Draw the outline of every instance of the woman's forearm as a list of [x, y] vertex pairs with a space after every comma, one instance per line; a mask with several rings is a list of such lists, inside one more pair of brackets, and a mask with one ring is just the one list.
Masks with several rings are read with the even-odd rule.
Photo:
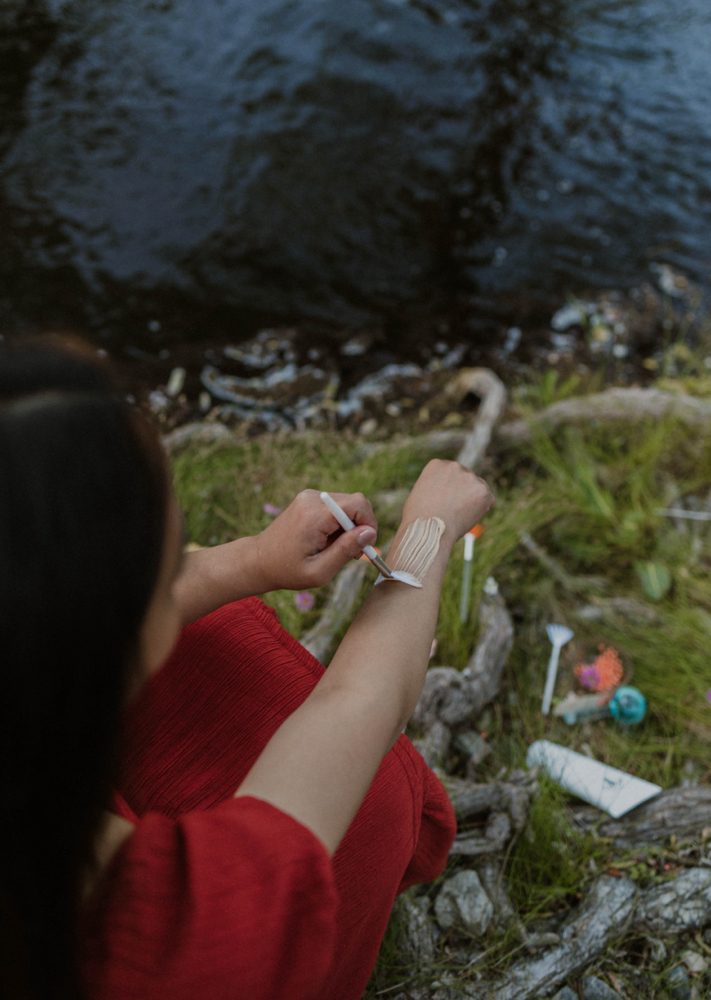
[[247, 536], [225, 544], [188, 553], [185, 558], [185, 564], [175, 585], [176, 598], [180, 606], [182, 623], [186, 625], [233, 601], [263, 593], [268, 589], [261, 569], [256, 536]]
[[423, 685], [436, 626], [442, 583], [453, 540], [445, 538], [420, 590], [398, 583], [384, 582], [374, 588], [347, 633], [330, 666], [310, 696], [280, 727], [239, 789], [238, 795], [254, 795], [273, 803], [311, 829], [332, 853], [341, 841], [385, 755], [393, 745], [415, 707]]

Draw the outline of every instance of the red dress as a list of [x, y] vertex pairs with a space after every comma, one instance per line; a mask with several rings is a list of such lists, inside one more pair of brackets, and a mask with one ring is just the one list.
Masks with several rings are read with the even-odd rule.
[[403, 735], [385, 757], [357, 814], [332, 860], [308, 828], [273, 806], [253, 797], [233, 798], [233, 794], [274, 732], [310, 693], [325, 669], [281, 627], [273, 610], [254, 598], [230, 604], [184, 629], [171, 659], [143, 688], [127, 713], [118, 809], [137, 826], [113, 858], [85, 916], [83, 968], [90, 1000], [358, 1000], [370, 976], [395, 895], [412, 884], [432, 880], [443, 869], [456, 827], [452, 807], [442, 785]]

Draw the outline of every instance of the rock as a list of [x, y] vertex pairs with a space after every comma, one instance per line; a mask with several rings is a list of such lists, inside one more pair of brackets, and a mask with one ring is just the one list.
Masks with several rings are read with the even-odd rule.
[[691, 973], [700, 974], [704, 973], [709, 967], [709, 961], [702, 955], [692, 949], [688, 949], [681, 953], [680, 958], [686, 967]]
[[564, 986], [563, 988], [556, 993], [552, 1000], [578, 1000], [577, 994], [568, 986]]
[[667, 973], [664, 977], [671, 1000], [691, 1000], [692, 992], [689, 974], [682, 966], [676, 966]]
[[662, 940], [658, 938], [648, 936], [646, 939], [650, 946], [652, 961], [656, 964], [661, 964], [667, 961], [667, 950], [666, 946]]
[[504, 929], [517, 919], [516, 912], [508, 894], [508, 888], [506, 880], [503, 876], [501, 861], [486, 857], [476, 864], [476, 871], [483, 887], [493, 907], [493, 919], [497, 929]]
[[485, 933], [493, 915], [493, 907], [476, 873], [472, 871], [461, 871], [445, 882], [435, 902], [435, 912], [438, 922], [443, 929], [454, 927], [479, 937]]
[[697, 868], [689, 868], [672, 881], [647, 890], [641, 894], [634, 922], [637, 928], [657, 934], [677, 933], [686, 930], [705, 927], [711, 920], [711, 869]]
[[608, 986], [605, 982], [596, 977], [586, 977], [582, 979], [581, 986], [583, 1000], [621, 1000], [619, 994]]

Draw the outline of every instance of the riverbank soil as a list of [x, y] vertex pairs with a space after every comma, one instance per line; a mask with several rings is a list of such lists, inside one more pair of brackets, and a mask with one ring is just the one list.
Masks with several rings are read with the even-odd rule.
[[[547, 429], [535, 417], [552, 404], [617, 386], [642, 385], [711, 406], [711, 324], [698, 294], [668, 273], [667, 291], [647, 287], [633, 297], [608, 295], [562, 303], [553, 321], [529, 338], [505, 328], [486, 356], [509, 390], [503, 424], [525, 417], [535, 430], [522, 445], [495, 438], [477, 470], [490, 481], [498, 501], [474, 550], [471, 607], [464, 623], [459, 618], [464, 545], [458, 544], [447, 571], [432, 666], [464, 670], [482, 634], [480, 609], [487, 580], [493, 578], [513, 624], [513, 644], [497, 696], [465, 725], [470, 740], [452, 739], [435, 763], [457, 796], [470, 784], [526, 788], [527, 814], [510, 824], [491, 855], [509, 903], [494, 900], [494, 915], [483, 932], [437, 918], [440, 887], [458, 872], [477, 870], [486, 887], [481, 856], [454, 855], [438, 884], [416, 888], [395, 911], [366, 998], [551, 995], [562, 982], [530, 991], [505, 985], [505, 976], [565, 945], [565, 928], [589, 896], [612, 881], [643, 895], [695, 869], [711, 870], [711, 817], [682, 836], [657, 831], [651, 843], [603, 833], [604, 812], [580, 813], [580, 804], [539, 774], [533, 787], [522, 774], [529, 745], [539, 738], [552, 740], [665, 788], [711, 789], [711, 520], [711, 417], [692, 429], [672, 413], [660, 419], [594, 420]], [[456, 456], [455, 435], [434, 434], [467, 430], [476, 414], [477, 400], [448, 395], [446, 387], [469, 354], [444, 341], [411, 372], [393, 374], [380, 396], [352, 393], [368, 374], [348, 375], [297, 424], [298, 400], [259, 406], [210, 398], [198, 424], [200, 384], [169, 398], [165, 382], [145, 398], [165, 430], [190, 543], [209, 546], [261, 530], [303, 488], [364, 492], [375, 503], [382, 545], [395, 533], [404, 498], [439, 440], [439, 454]], [[708, 907], [684, 926], [653, 930], [630, 919], [566, 977], [575, 997], [707, 996], [711, 987], [711, 888]], [[625, 678], [647, 698], [644, 722], [628, 729], [607, 718], [571, 724], [540, 711], [549, 653], [547, 623], [566, 624], [575, 636], [563, 649], [553, 704], [582, 689], [574, 668], [592, 662], [603, 647], [617, 650]], [[288, 591], [267, 595], [285, 627], [302, 640], [317, 623], [334, 592], [335, 583], [313, 593], [314, 606]], [[292, 339], [270, 332], [250, 345], [253, 352], [288, 353]], [[218, 381], [227, 367], [212, 361], [211, 384], [241, 396], [259, 387]], [[376, 575], [370, 568], [333, 640], [338, 641]], [[461, 835], [492, 830], [492, 814], [478, 816], [460, 821]], [[352, 336], [349, 359], [372, 358], [372, 342]], [[243, 383], [258, 371], [235, 356]], [[613, 993], [595, 993], [594, 975]], [[422, 739], [423, 731], [411, 724], [410, 736]], [[303, 362], [282, 357], [281, 368]], [[670, 508], [692, 516], [660, 514]], [[412, 904], [422, 916], [412, 924]]]

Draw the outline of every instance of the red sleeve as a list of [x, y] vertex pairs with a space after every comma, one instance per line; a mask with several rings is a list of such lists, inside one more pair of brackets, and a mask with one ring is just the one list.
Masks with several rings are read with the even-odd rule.
[[429, 882], [438, 877], [444, 869], [457, 829], [456, 816], [447, 792], [441, 782], [422, 759], [422, 773], [425, 788], [420, 829], [416, 849], [399, 885], [398, 894], [415, 884]]
[[88, 996], [93, 1000], [268, 1000], [282, 996], [294, 1000], [306, 1000], [320, 989], [331, 965], [337, 903], [330, 857], [318, 838], [296, 820], [262, 800], [247, 797], [233, 798], [210, 810], [190, 812], [173, 821], [155, 812], [146, 815], [115, 856], [87, 913], [83, 965]]

